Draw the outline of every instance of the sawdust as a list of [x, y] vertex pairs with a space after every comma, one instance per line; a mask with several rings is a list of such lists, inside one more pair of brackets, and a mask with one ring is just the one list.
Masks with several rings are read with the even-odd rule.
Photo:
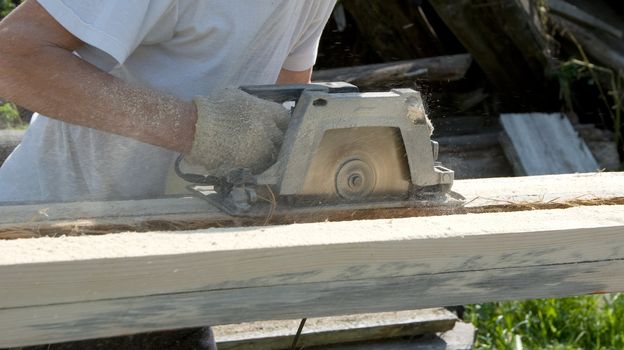
[[255, 174], [259, 173], [275, 162], [283, 137], [283, 133], [288, 123], [290, 113], [279, 104], [258, 98], [234, 88], [217, 91], [206, 97], [198, 97], [194, 99], [198, 112], [195, 137], [191, 151], [186, 160], [190, 165], [203, 165], [211, 176], [224, 176], [236, 168], [249, 168]]
[[[233, 217], [229, 220], [204, 218], [188, 215], [187, 219], [155, 219], [133, 220], [126, 222], [121, 218], [111, 218], [110, 220], [57, 222], [48, 224], [40, 223], [32, 227], [10, 227], [0, 228], [0, 240], [9, 240], [23, 238], [54, 237], [61, 236], [80, 236], [99, 235], [122, 232], [184, 231], [210, 228], [241, 227], [267, 224], [266, 218], [239, 218]], [[496, 213], [522, 211], [535, 211], [553, 209], [564, 209], [578, 207], [613, 205], [624, 205], [624, 197], [606, 199], [580, 199], [561, 202], [556, 201], [514, 202], [502, 203], [495, 205], [489, 204], [485, 206], [469, 207], [394, 208], [382, 209], [327, 211], [320, 210], [316, 212], [296, 215], [290, 214], [286, 215], [275, 213], [270, 219], [268, 223], [276, 225], [286, 225], [296, 223], [309, 223], [329, 221], [347, 221], [381, 219], [393, 219], [430, 216], [441, 216], [484, 213]]]

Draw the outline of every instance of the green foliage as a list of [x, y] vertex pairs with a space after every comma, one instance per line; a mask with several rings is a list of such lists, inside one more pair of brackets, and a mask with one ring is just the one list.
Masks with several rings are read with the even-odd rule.
[[15, 105], [11, 103], [0, 104], [0, 129], [11, 128], [25, 128], [27, 125], [22, 121], [20, 117], [19, 112]]
[[12, 10], [16, 7], [16, 2], [18, 1], [8, 0], [0, 0], [0, 18], [4, 17]]
[[468, 306], [466, 315], [466, 319], [474, 324], [478, 329], [475, 349], [540, 349], [561, 350], [594, 349], [598, 350], [615, 349], [624, 349], [624, 294], [607, 295], [567, 298], [504, 302]]

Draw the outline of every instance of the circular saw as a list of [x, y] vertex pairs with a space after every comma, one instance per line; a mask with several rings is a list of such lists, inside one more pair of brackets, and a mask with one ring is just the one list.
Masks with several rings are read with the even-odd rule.
[[324, 209], [372, 209], [457, 204], [448, 197], [454, 178], [454, 172], [437, 162], [438, 144], [430, 139], [431, 127], [425, 113], [420, 93], [411, 89], [394, 89], [388, 92], [360, 93], [355, 86], [345, 83], [325, 83], [321, 84], [249, 86], [240, 88], [258, 97], [292, 105], [290, 122], [276, 163], [261, 174], [253, 174], [247, 169], [238, 169], [221, 178], [185, 173], [181, 168], [182, 155], [177, 159], [175, 168], [178, 175], [193, 184], [189, 189], [233, 216], [266, 216], [268, 212], [278, 211], [283, 213]]

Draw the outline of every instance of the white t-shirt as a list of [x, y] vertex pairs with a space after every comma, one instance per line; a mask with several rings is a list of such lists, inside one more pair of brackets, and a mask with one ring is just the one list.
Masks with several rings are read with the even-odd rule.
[[[334, 5], [334, 0], [37, 0], [64, 27], [87, 44], [76, 52], [83, 59], [124, 80], [141, 84], [187, 99], [207, 93], [216, 88], [233, 86], [274, 83], [281, 68], [297, 71], [306, 70], [314, 64], [320, 35]], [[163, 194], [167, 174], [176, 156], [174, 152], [127, 138], [63, 122], [36, 114], [22, 142], [0, 169], [0, 202], [93, 200], [155, 197]]]

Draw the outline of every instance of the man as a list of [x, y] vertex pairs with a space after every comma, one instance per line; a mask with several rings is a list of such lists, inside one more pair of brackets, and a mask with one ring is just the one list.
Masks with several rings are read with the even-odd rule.
[[[0, 23], [0, 96], [42, 114], [36, 114], [22, 142], [0, 169], [0, 202], [100, 200], [155, 197], [163, 194], [169, 171], [177, 154], [185, 153], [190, 164], [200, 166], [213, 175], [224, 174], [234, 168], [246, 166], [259, 173], [274, 160], [289, 115], [281, 105], [261, 100], [233, 88], [242, 85], [309, 82], [320, 35], [336, 0], [28, 0]], [[179, 332], [184, 339], [159, 341], [157, 335], [135, 341], [126, 339], [116, 345], [106, 344], [107, 348], [208, 348], [209, 330]], [[77, 348], [90, 348], [85, 343]]]
[[223, 174], [233, 168], [244, 166], [258, 172], [268, 167], [273, 160], [287, 121], [287, 113], [276, 104], [263, 101], [232, 88], [242, 85], [309, 82], [320, 35], [333, 7], [334, 0], [298, 1], [276, 0], [232, 1], [180, 0], [28, 0], [0, 23], [0, 96], [42, 114], [35, 116], [21, 144], [0, 169], [0, 202], [93, 200], [154, 197], [162, 195], [172, 163], [178, 153], [186, 153], [189, 163], [202, 166], [213, 175]]

